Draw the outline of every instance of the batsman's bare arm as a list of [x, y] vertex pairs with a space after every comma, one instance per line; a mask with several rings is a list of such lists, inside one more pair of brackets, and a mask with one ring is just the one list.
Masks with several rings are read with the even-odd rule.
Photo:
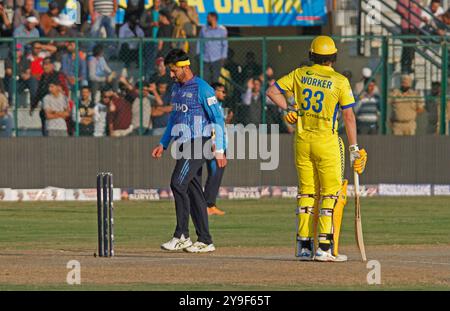
[[287, 110], [288, 106], [288, 105], [287, 101], [285, 97], [278, 88], [274, 85], [272, 85], [267, 89], [266, 94], [277, 106], [284, 110]]
[[348, 142], [350, 146], [358, 144], [357, 143], [357, 138], [356, 121], [354, 113], [352, 109], [347, 109], [343, 110], [343, 120], [347, 134]]

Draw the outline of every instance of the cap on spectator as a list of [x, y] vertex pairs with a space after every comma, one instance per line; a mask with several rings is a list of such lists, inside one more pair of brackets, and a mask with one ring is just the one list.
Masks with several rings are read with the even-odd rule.
[[26, 18], [26, 21], [29, 23], [39, 24], [39, 20], [34, 16], [30, 16]]
[[159, 64], [164, 63], [164, 58], [162, 57], [158, 57], [155, 62], [156, 64], [157, 65], [161, 65]]
[[370, 68], [366, 67], [365, 66], [362, 70], [362, 76], [365, 78], [370, 78], [372, 75], [372, 70]]
[[16, 50], [22, 50], [23, 46], [21, 43], [17, 43], [16, 46]]
[[71, 19], [69, 15], [65, 14], [60, 14], [58, 17], [54, 18], [58, 25], [67, 27], [71, 27], [74, 25], [74, 21]]

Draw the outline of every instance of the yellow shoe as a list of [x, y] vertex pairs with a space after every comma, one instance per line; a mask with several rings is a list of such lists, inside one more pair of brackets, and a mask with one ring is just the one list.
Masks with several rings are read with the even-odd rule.
[[208, 210], [208, 215], [217, 215], [221, 216], [225, 214], [225, 212], [219, 209], [215, 206], [211, 206], [213, 207], [208, 207], [207, 212]]

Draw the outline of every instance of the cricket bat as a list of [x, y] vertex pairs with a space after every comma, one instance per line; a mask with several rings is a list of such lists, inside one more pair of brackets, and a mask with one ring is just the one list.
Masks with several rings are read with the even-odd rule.
[[366, 262], [367, 260], [364, 243], [363, 236], [361, 217], [360, 195], [359, 182], [359, 176], [357, 172], [354, 172], [354, 180], [355, 202], [355, 233], [357, 245], [360, 251], [363, 262]]

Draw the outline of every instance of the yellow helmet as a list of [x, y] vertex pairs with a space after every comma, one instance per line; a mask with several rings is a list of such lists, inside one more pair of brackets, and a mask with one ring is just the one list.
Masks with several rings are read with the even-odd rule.
[[337, 51], [338, 51], [332, 38], [328, 36], [317, 36], [312, 42], [310, 50], [310, 52], [315, 54], [322, 55], [332, 55], [337, 53]]

